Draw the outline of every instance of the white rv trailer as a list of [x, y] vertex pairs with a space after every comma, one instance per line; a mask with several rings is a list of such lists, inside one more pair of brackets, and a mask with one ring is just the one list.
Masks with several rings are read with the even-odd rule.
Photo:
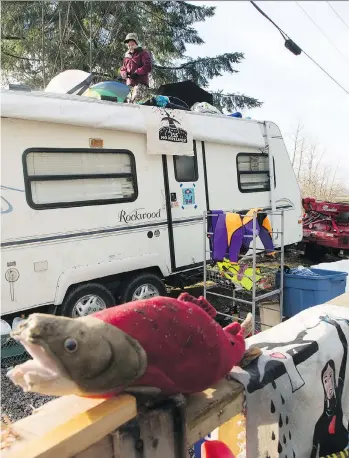
[[[41, 306], [55, 305], [60, 314], [79, 316], [115, 303], [118, 298], [122, 302], [166, 293], [164, 282], [201, 264], [204, 258], [202, 216], [206, 209], [248, 209], [256, 207], [289, 208], [285, 215], [284, 245], [299, 242], [302, 237], [300, 191], [279, 128], [273, 123], [175, 110], [170, 113], [184, 113], [193, 147], [183, 155], [164, 154], [158, 150], [151, 150], [149, 120], [154, 112], [154, 107], [106, 102], [79, 96], [10, 90], [1, 90], [2, 114], [1, 138], [2, 166], [1, 246], [2, 252], [2, 315], [28, 310]], [[274, 230], [280, 230], [280, 220], [272, 221]]]

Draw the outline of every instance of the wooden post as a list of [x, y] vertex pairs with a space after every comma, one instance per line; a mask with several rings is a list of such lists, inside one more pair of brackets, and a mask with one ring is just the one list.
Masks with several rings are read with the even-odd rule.
[[170, 409], [156, 409], [138, 417], [137, 422], [133, 422], [113, 434], [114, 453], [113, 458], [176, 458], [176, 449], [172, 412]]

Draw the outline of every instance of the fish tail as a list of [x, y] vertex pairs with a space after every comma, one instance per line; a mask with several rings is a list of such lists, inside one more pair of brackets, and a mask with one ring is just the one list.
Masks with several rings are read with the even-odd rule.
[[249, 336], [252, 332], [253, 324], [253, 317], [251, 313], [249, 312], [246, 317], [244, 321], [241, 325], [243, 332], [244, 337], [245, 337]]
[[201, 296], [198, 298], [196, 298], [187, 293], [182, 293], [178, 298], [179, 301], [192, 303], [198, 306], [204, 310], [209, 316], [214, 317], [218, 314], [217, 313], [215, 309], [205, 298]]

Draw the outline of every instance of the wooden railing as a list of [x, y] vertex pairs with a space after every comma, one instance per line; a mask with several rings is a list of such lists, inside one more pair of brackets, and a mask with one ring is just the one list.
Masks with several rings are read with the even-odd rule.
[[[11, 426], [17, 438], [7, 450], [3, 450], [2, 458], [90, 458], [177, 458], [176, 445], [176, 437], [173, 412], [171, 405], [138, 414], [135, 397], [128, 395], [123, 395], [107, 400], [99, 400], [69, 396], [61, 397], [46, 404], [30, 416], [19, 421]], [[223, 380], [214, 387], [197, 394], [189, 396], [187, 402], [187, 441], [190, 446], [241, 412], [244, 398], [243, 387], [236, 382]]]

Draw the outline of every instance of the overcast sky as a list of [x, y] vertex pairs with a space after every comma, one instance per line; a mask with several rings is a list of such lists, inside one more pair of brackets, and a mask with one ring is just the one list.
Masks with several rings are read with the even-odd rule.
[[[251, 5], [250, 1], [225, 1], [203, 2], [194, 2], [217, 7], [215, 16], [195, 26], [206, 43], [200, 46], [189, 46], [187, 54], [192, 57], [207, 56], [236, 51], [245, 53], [245, 60], [236, 67], [240, 73], [232, 75], [227, 74], [212, 81], [210, 86], [211, 90], [222, 89], [226, 92], [238, 92], [255, 97], [264, 102], [263, 108], [247, 110], [244, 114], [253, 118], [273, 121], [279, 125], [285, 139], [294, 131], [298, 122], [302, 123], [306, 132], [326, 151], [324, 160], [335, 165], [339, 164], [339, 174], [342, 180], [349, 185], [349, 96], [304, 55], [296, 56], [285, 48], [283, 39], [278, 30]], [[304, 1], [298, 2], [335, 45], [339, 51], [328, 41], [294, 1], [256, 1], [257, 5], [308, 54], [330, 73], [343, 86], [349, 91], [349, 29], [336, 15], [325, 1]], [[349, 27], [349, 1], [334, 1], [331, 4]]]

